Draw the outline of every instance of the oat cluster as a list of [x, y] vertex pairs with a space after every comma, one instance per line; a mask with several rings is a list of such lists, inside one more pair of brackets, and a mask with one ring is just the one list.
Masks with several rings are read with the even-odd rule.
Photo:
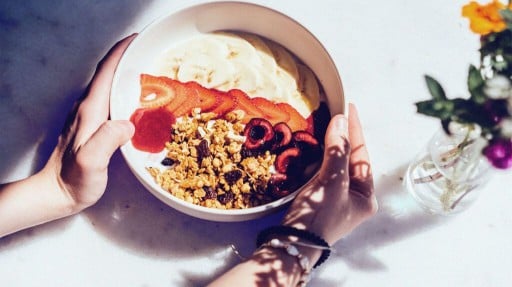
[[174, 124], [171, 133], [173, 138], [166, 144], [167, 156], [162, 163], [167, 167], [148, 167], [149, 172], [160, 186], [176, 197], [191, 203], [207, 207], [223, 209], [239, 209], [257, 206], [272, 201], [272, 197], [266, 194], [267, 185], [271, 175], [276, 156], [268, 151], [256, 155], [246, 152], [243, 147], [245, 139], [243, 135], [244, 125], [240, 122], [244, 115], [243, 111], [237, 110], [227, 113], [223, 119], [216, 119], [214, 113], [201, 113], [199, 109], [195, 109], [190, 117], [183, 117]]

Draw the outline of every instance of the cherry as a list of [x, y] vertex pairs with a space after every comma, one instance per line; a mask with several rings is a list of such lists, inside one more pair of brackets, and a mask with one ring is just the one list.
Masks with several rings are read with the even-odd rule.
[[263, 147], [268, 143], [274, 138], [274, 133], [272, 125], [268, 120], [260, 118], [254, 118], [249, 121], [245, 127], [244, 131], [244, 135], [246, 138], [244, 145], [249, 149], [259, 149]]
[[272, 151], [277, 151], [285, 147], [291, 142], [292, 138], [292, 131], [289, 126], [285, 123], [281, 122], [276, 124], [273, 128], [274, 132], [274, 137], [272, 147]]

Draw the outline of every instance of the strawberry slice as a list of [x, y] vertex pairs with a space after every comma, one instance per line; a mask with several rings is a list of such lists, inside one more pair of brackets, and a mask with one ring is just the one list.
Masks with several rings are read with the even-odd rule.
[[306, 130], [309, 133], [314, 134], [315, 128], [315, 126], [313, 114], [310, 114], [306, 119], [308, 126]]
[[293, 132], [298, 131], [304, 131], [308, 129], [308, 122], [297, 110], [287, 103], [278, 103], [277, 106], [284, 110], [289, 116], [290, 117], [287, 123], [290, 128]]
[[197, 107], [201, 109], [201, 112], [208, 112], [212, 110], [220, 104], [220, 97], [217, 96], [218, 91], [204, 87], [198, 83], [193, 81], [185, 83], [186, 88], [192, 90], [189, 92], [195, 92], [196, 96], [189, 100], [194, 100]]
[[217, 99], [217, 103], [218, 103], [210, 112], [217, 114], [217, 117], [221, 117], [235, 108], [236, 104], [234, 97], [227, 93], [222, 92], [214, 90]]
[[290, 117], [288, 113], [283, 109], [273, 102], [265, 98], [261, 97], [256, 97], [251, 99], [252, 104], [257, 107], [261, 110], [264, 115], [264, 117], [268, 120], [274, 125], [281, 122], [287, 122]]
[[175, 118], [174, 115], [164, 108], [147, 109], [143, 108], [139, 108], [131, 115], [130, 120], [135, 125], [135, 132], [131, 140], [134, 147], [139, 150], [153, 153], [157, 153], [163, 150], [167, 141], [171, 140], [171, 135], [170, 131], [172, 126], [175, 122]]
[[142, 106], [146, 108], [154, 108], [166, 105], [176, 97], [176, 92], [171, 82], [169, 82], [170, 79], [166, 77], [162, 77], [154, 76], [147, 74], [141, 74], [140, 79], [141, 91], [139, 100]]
[[241, 122], [245, 124], [249, 122], [253, 118], [263, 118], [264, 116], [263, 112], [256, 106], [254, 104], [251, 99], [246, 93], [241, 90], [237, 89], [233, 89], [228, 91], [228, 95], [229, 94], [235, 99], [236, 105], [234, 109], [239, 109], [245, 111], [245, 117]]
[[170, 111], [177, 117], [183, 116], [189, 114], [193, 108], [195, 108], [198, 104], [198, 98], [197, 93], [193, 90], [188, 88], [185, 84], [180, 82], [176, 80], [168, 79], [173, 86], [176, 92], [176, 97], [170, 102], [166, 105], [166, 109]]

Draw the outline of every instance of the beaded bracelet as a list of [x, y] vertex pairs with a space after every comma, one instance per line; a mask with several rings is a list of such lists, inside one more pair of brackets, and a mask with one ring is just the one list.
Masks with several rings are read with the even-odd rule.
[[302, 287], [306, 286], [310, 279], [309, 258], [301, 254], [297, 248], [291, 242], [287, 242], [274, 238], [269, 241], [263, 244], [259, 247], [268, 247], [284, 249], [288, 255], [290, 255], [296, 258], [298, 262], [301, 269], [302, 269], [301, 276], [296, 286]]
[[281, 225], [279, 226], [272, 226], [263, 230], [258, 234], [256, 242], [257, 248], [269, 240], [270, 236], [274, 236], [278, 235], [285, 236], [294, 236], [300, 239], [310, 242], [319, 247], [317, 249], [322, 249], [322, 253], [320, 257], [316, 263], [312, 268], [316, 268], [326, 261], [330, 255], [331, 249], [328, 243], [322, 238], [314, 233], [308, 231], [295, 228], [290, 226]]

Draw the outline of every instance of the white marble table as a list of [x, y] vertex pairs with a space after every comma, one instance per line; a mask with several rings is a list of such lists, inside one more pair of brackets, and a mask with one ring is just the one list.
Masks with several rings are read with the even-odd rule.
[[[437, 121], [415, 114], [414, 102], [428, 97], [422, 76], [427, 72], [438, 78], [452, 96], [465, 94], [465, 79], [469, 63], [477, 61], [478, 38], [468, 31], [466, 21], [460, 17], [460, 8], [466, 1], [408, 1], [400, 0], [378, 1], [274, 1], [254, 1], [275, 8], [298, 20], [315, 34], [331, 53], [341, 73], [346, 97], [359, 107], [373, 163], [380, 210], [374, 218], [336, 245], [337, 252], [316, 274], [310, 286], [509, 286], [512, 282], [512, 208], [512, 173], [496, 175], [476, 204], [469, 210], [454, 217], [433, 217], [417, 207], [402, 187], [401, 178], [409, 161], [438, 127]], [[278, 221], [282, 213], [243, 223], [213, 223], [183, 215], [161, 203], [145, 190], [130, 173], [121, 155], [117, 152], [112, 161], [107, 192], [96, 205], [75, 216], [23, 231], [0, 239], [0, 286], [201, 286], [238, 261], [228, 247], [235, 243], [245, 255], [253, 251], [255, 235], [261, 229]], [[48, 1], [0, 1], [0, 183], [26, 177], [37, 170], [48, 156], [67, 112], [90, 78], [96, 63], [115, 41], [140, 29], [160, 14], [188, 5], [191, 1]]]

